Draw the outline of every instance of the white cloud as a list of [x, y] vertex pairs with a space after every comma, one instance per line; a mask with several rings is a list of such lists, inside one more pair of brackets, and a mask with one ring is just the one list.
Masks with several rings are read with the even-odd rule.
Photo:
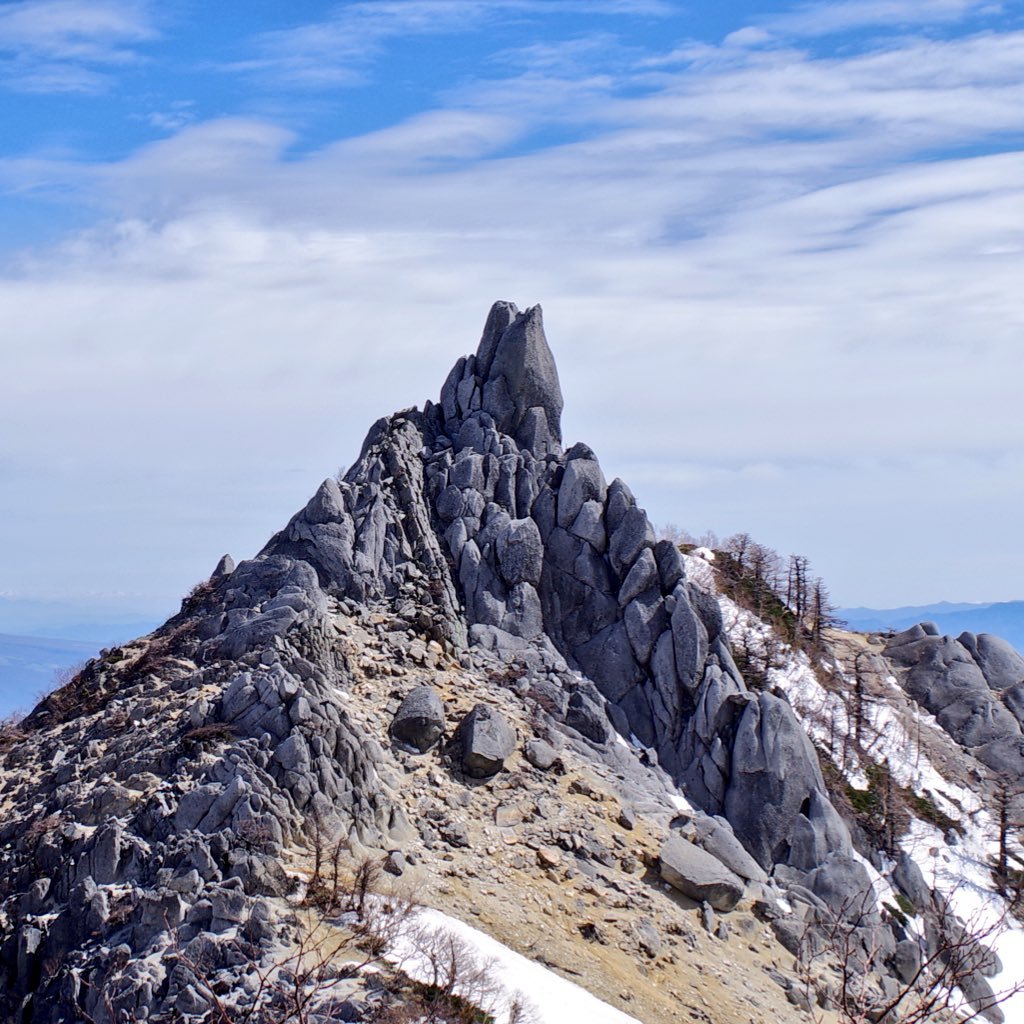
[[28, 92], [98, 92], [108, 84], [107, 72], [110, 68], [134, 62], [138, 57], [137, 46], [154, 40], [158, 34], [146, 5], [138, 0], [21, 0], [0, 6], [0, 78], [8, 87]]
[[[295, 156], [292, 133], [253, 118], [194, 124], [116, 164], [92, 166], [24, 160], [0, 166], [7, 186], [64, 192], [104, 210], [104, 221], [55, 250], [31, 254], [0, 280], [0, 312], [18, 368], [0, 383], [0, 464], [20, 466], [17, 492], [0, 509], [4, 551], [30, 551], [19, 538], [43, 535], [57, 565], [81, 565], [92, 589], [139, 589], [147, 579], [180, 593], [227, 548], [248, 556], [339, 463], [354, 457], [365, 428], [380, 414], [434, 397], [451, 362], [473, 347], [488, 303], [497, 298], [543, 303], [566, 394], [566, 436], [593, 444], [610, 472], [629, 479], [656, 521], [758, 533], [768, 543], [809, 553], [841, 602], [1010, 598], [1024, 563], [1001, 543], [1006, 591], [983, 558], [935, 557], [983, 520], [1004, 532], [1021, 503], [1024, 428], [1019, 409], [1024, 154], [982, 151], [1024, 128], [1022, 37], [1007, 32], [942, 43], [901, 41], [880, 52], [823, 60], [791, 50], [708, 52], [698, 62], [640, 66], [616, 81], [533, 72], [513, 81], [473, 84], [443, 107], [382, 131]], [[508, 153], [507, 147], [560, 119], [585, 128], [583, 141]], [[7, 566], [12, 590], [41, 585], [39, 560], [19, 554]], [[867, 551], [898, 575], [889, 596], [865, 590], [887, 575]], [[647, 92], [622, 99], [618, 87], [640, 81]], [[75, 495], [75, 528], [67, 527], [66, 495]], [[837, 529], [853, 553], [838, 555]]]

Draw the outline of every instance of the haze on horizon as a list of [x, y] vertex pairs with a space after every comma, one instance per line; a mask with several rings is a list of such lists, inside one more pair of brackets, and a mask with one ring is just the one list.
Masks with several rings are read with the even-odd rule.
[[1024, 500], [1024, 421], [1019, 410], [1024, 264], [1024, 14], [1017, 5], [961, 0], [857, 0], [688, 6], [674, 0], [387, 0], [289, 5], [225, 3], [201, 10], [183, 0], [20, 0], [0, 6], [0, 217], [0, 308], [5, 372], [0, 377], [0, 594], [167, 614], [223, 552], [250, 557], [358, 447], [375, 418], [436, 396], [451, 364], [474, 348], [491, 301], [541, 302], [565, 393], [565, 440], [591, 444], [608, 474], [627, 481], [654, 521], [724, 535], [743, 530], [778, 551], [807, 554], [839, 604], [889, 607], [938, 601], [1005, 601], [1024, 597], [1024, 550], [1017, 527]]

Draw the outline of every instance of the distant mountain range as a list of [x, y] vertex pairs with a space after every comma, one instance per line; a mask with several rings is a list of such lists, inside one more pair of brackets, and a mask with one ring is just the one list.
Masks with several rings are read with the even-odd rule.
[[150, 632], [156, 624], [156, 619], [140, 619], [106, 607], [89, 607], [70, 602], [25, 600], [2, 596], [0, 600], [0, 717], [16, 710], [27, 711], [37, 702], [41, 693], [52, 688], [57, 674], [96, 655], [99, 650]]
[[96, 654], [98, 650], [97, 644], [81, 641], [0, 634], [0, 716], [15, 710], [27, 711], [35, 704], [42, 692], [52, 686], [59, 672], [84, 661]]
[[922, 621], [934, 622], [944, 634], [956, 636], [965, 631], [976, 633], [991, 633], [1002, 637], [1024, 654], [1024, 600], [1018, 601], [982, 604], [940, 602], [936, 604], [888, 609], [854, 608], [838, 609], [836, 614], [854, 630], [868, 632], [892, 629], [901, 630]]

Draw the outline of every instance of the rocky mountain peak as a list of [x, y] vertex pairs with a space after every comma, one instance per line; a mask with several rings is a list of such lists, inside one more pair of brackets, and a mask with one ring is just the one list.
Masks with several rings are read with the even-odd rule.
[[[34, 1024], [200, 1017], [202, 982], [174, 950], [200, 943], [222, 950], [228, 974], [243, 929], [248, 959], [269, 956], [292, 926], [284, 896], [301, 878], [310, 844], [329, 832], [350, 854], [387, 853], [393, 869], [419, 862], [442, 877], [475, 877], [474, 841], [487, 850], [496, 880], [511, 886], [529, 870], [561, 871], [560, 885], [583, 877], [605, 902], [673, 916], [658, 879], [710, 908], [732, 911], [746, 895], [771, 901], [785, 891], [825, 919], [862, 903], [851, 944], [868, 951], [895, 945], [871, 894], [871, 880], [827, 791], [814, 748], [787, 699], [749, 686], [736, 666], [718, 598], [695, 580], [677, 546], [660, 540], [625, 482], [606, 479], [596, 454], [583, 443], [562, 450], [560, 384], [538, 305], [523, 312], [503, 301], [491, 307], [477, 353], [457, 360], [438, 401], [377, 420], [343, 479], [328, 479], [256, 557], [236, 564], [226, 556], [155, 634], [106, 654], [34, 709], [15, 744], [2, 749], [4, 820], [0, 828], [0, 961], [8, 972], [0, 1013]], [[1000, 668], [1008, 655], [977, 641], [978, 657]], [[797, 919], [776, 930], [791, 944], [805, 923]], [[644, 948], [660, 948], [646, 918]], [[599, 809], [612, 788], [615, 814]], [[481, 884], [471, 897], [486, 904], [489, 889]]]

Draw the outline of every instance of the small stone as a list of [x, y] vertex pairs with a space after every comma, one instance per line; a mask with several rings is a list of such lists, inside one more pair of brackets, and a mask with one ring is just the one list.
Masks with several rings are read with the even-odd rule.
[[405, 857], [401, 851], [390, 851], [384, 861], [383, 867], [386, 872], [396, 876], [401, 876], [405, 871], [408, 865]]
[[539, 738], [532, 738], [526, 745], [524, 749], [525, 759], [534, 767], [546, 771], [553, 766], [558, 757], [557, 751], [547, 742]]
[[537, 851], [537, 860], [539, 865], [545, 869], [553, 869], [558, 867], [561, 862], [561, 857], [558, 852], [549, 848], [543, 847]]

